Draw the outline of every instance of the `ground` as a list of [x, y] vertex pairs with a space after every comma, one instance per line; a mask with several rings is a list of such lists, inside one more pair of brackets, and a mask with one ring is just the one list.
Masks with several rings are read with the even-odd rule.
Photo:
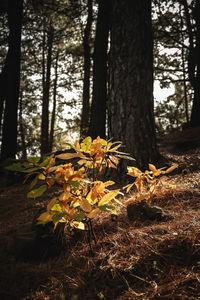
[[[46, 205], [48, 197], [44, 196], [40, 199], [27, 199], [28, 184], [14, 183], [9, 185], [3, 184], [0, 189], [1, 227], [0, 246], [0, 299], [4, 300], [11, 299], [47, 299], [74, 300], [117, 299], [121, 300], [134, 299], [200, 299], [200, 163], [200, 153], [199, 132], [194, 131], [162, 137], [159, 141], [160, 150], [168, 164], [178, 163], [179, 167], [169, 176], [176, 184], [176, 188], [153, 200], [153, 205], [157, 205], [168, 212], [173, 218], [164, 221], [147, 219], [130, 221], [127, 216], [126, 205], [134, 200], [134, 194], [130, 193], [121, 199], [123, 206], [119, 206], [119, 214], [117, 219], [100, 216], [94, 223], [94, 228], [97, 239], [97, 245], [92, 244], [94, 254], [92, 256], [89, 250], [87, 236], [84, 232], [76, 233], [68, 239], [67, 246], [54, 257], [45, 258], [36, 254], [40, 249], [32, 245], [31, 234], [33, 220], [40, 209]], [[23, 248], [20, 244], [23, 240], [27, 241]], [[191, 132], [195, 132], [193, 140]]]

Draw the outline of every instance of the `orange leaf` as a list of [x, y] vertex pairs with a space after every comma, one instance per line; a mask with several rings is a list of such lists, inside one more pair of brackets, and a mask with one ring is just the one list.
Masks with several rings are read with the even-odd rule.
[[164, 172], [167, 173], [168, 173], [172, 171], [178, 167], [178, 164], [174, 164], [176, 165], [173, 165]]
[[149, 164], [149, 169], [154, 172], [158, 171], [157, 170], [156, 167], [152, 164]]
[[96, 217], [96, 216], [100, 211], [100, 209], [98, 208], [94, 209], [87, 215], [87, 217], [92, 219], [92, 218]]
[[80, 199], [79, 203], [81, 208], [85, 211], [87, 212], [91, 212], [92, 208], [89, 202], [84, 198]]
[[66, 160], [74, 158], [80, 157], [79, 153], [63, 153], [55, 156], [60, 159]]

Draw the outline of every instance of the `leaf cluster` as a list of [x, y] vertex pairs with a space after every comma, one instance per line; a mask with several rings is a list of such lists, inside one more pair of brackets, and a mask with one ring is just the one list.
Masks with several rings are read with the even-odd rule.
[[169, 173], [171, 172], [179, 166], [175, 164], [165, 170], [164, 169], [166, 168], [162, 168], [158, 169], [152, 164], [149, 164], [149, 170], [147, 170], [143, 172], [142, 171], [135, 167], [128, 167], [128, 175], [129, 175], [135, 178], [134, 182], [124, 187], [125, 188], [127, 192], [135, 185], [137, 190], [137, 193], [135, 197], [135, 201], [138, 202], [143, 201], [147, 202], [151, 202], [154, 198], [166, 192], [166, 189], [171, 190], [175, 188], [175, 184], [174, 184], [165, 176], [164, 175]]

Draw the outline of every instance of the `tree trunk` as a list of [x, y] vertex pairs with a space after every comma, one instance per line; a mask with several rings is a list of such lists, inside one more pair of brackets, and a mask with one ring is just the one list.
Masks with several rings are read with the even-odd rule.
[[[182, 64], [183, 80], [184, 99], [185, 113], [186, 123], [190, 122], [189, 121], [188, 104], [188, 100], [186, 80], [186, 65], [185, 58], [184, 47], [182, 47], [181, 52]], [[180, 12], [181, 26], [183, 29], [183, 18], [181, 10], [181, 5], [180, 8]], [[181, 31], [181, 34], [182, 44], [184, 44], [184, 38], [183, 31]]]
[[9, 37], [8, 45], [9, 47], [4, 68], [3, 73], [3, 79], [0, 83], [4, 84], [2, 101], [5, 100], [4, 118], [3, 123], [2, 138], [1, 155], [1, 159], [10, 158], [15, 158], [16, 153], [17, 149], [17, 114], [19, 93], [20, 79], [20, 67], [21, 45], [21, 36], [22, 20], [23, 4], [23, 0], [9, 0], [7, 4], [8, 6], [8, 15]]
[[113, 3], [112, 15], [111, 36], [110, 65], [110, 90], [108, 106], [108, 115], [109, 137], [123, 142], [126, 147], [126, 151], [130, 153], [136, 160], [138, 167], [142, 168], [146, 168], [149, 162], [156, 162], [159, 156], [156, 143], [154, 117], [153, 114], [153, 46], [151, 16], [151, 0], [115, 0]]
[[93, 5], [93, 0], [88, 0], [88, 4], [87, 5], [88, 9], [88, 13], [87, 22], [84, 32], [83, 44], [84, 52], [84, 69], [83, 90], [83, 96], [81, 120], [80, 132], [80, 136], [83, 137], [87, 135], [89, 124], [90, 103], [90, 78], [91, 58], [90, 39], [92, 22], [93, 16], [92, 17]]
[[106, 112], [107, 98], [107, 58], [108, 38], [110, 23], [110, 0], [100, 0], [99, 2], [96, 32], [94, 47], [94, 53], [93, 76], [93, 95], [91, 107], [91, 112], [90, 125], [88, 134], [93, 138], [99, 136], [103, 138], [105, 137]]
[[22, 157], [20, 158], [25, 159], [27, 158], [27, 152], [25, 138], [25, 131], [23, 119], [23, 104], [22, 106], [23, 100], [23, 92], [21, 89], [20, 93], [19, 102], [19, 133], [21, 140], [21, 145]]
[[194, 73], [195, 71], [194, 85], [193, 83], [194, 91], [194, 95], [192, 108], [191, 117], [191, 122], [190, 120], [191, 126], [200, 126], [200, 17], [199, 19], [200, 13], [200, 1], [198, 0], [196, 2], [195, 8], [193, 12], [195, 21], [196, 21], [196, 39], [195, 58], [195, 68]]
[[52, 57], [53, 37], [53, 27], [50, 25], [47, 36], [47, 53], [46, 68], [46, 72], [44, 71], [45, 69], [45, 64], [43, 61], [43, 76], [45, 75], [45, 79], [43, 78], [43, 91], [42, 108], [42, 112], [41, 133], [41, 155], [43, 155], [49, 152], [49, 107], [50, 87]]
[[49, 149], [51, 153], [53, 148], [54, 134], [54, 129], [56, 118], [56, 109], [57, 91], [58, 73], [58, 66], [59, 54], [59, 50], [57, 50], [55, 66], [55, 74], [53, 90], [53, 106], [51, 120], [50, 138], [49, 145]]

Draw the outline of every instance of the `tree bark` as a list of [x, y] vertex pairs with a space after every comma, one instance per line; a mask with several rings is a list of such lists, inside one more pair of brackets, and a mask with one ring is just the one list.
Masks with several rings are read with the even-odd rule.
[[88, 133], [92, 138], [96, 138], [98, 136], [105, 138], [106, 111], [107, 99], [107, 57], [108, 39], [110, 24], [110, 0], [99, 0], [98, 15], [97, 20], [96, 33], [94, 47], [94, 58], [93, 69], [93, 95], [92, 99], [91, 110], [90, 125]]
[[111, 36], [110, 65], [110, 89], [108, 107], [108, 117], [109, 137], [123, 142], [126, 147], [126, 151], [130, 153], [136, 160], [137, 166], [141, 168], [146, 168], [149, 162], [156, 162], [159, 156], [156, 143], [154, 118], [153, 111], [153, 45], [151, 15], [151, 0], [115, 0], [113, 3], [112, 13]]
[[84, 70], [83, 89], [83, 93], [82, 112], [81, 117], [80, 136], [84, 138], [87, 134], [89, 125], [90, 105], [90, 77], [91, 59], [90, 38], [91, 33], [91, 29], [93, 17], [92, 12], [93, 14], [93, 0], [88, 0], [88, 5], [87, 3], [88, 10], [88, 14], [86, 26], [84, 32], [83, 44], [84, 52]]
[[194, 18], [196, 22], [196, 44], [194, 56], [195, 61], [194, 78], [194, 85], [193, 83], [194, 91], [194, 95], [192, 108], [191, 115], [191, 126], [200, 126], [200, 17], [199, 19], [200, 13], [200, 1], [198, 0], [196, 2], [196, 4], [193, 13], [194, 14]]
[[21, 36], [22, 22], [23, 4], [23, 0], [9, 0], [7, 4], [8, 19], [9, 33], [9, 47], [3, 72], [1, 78], [1, 88], [3, 88], [3, 91], [1, 95], [1, 101], [5, 101], [4, 118], [3, 123], [2, 138], [1, 155], [1, 159], [10, 158], [15, 158], [16, 153], [17, 149], [17, 126], [18, 118], [17, 114], [19, 94], [20, 80], [20, 68], [21, 46]]

